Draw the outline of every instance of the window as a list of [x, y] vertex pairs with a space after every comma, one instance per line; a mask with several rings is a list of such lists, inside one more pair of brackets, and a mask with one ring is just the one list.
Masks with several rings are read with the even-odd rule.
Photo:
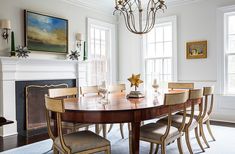
[[165, 88], [167, 82], [171, 81], [176, 80], [177, 76], [176, 75], [176, 51], [176, 17], [170, 17], [165, 19], [161, 22], [156, 24], [153, 30], [146, 35], [144, 39], [144, 66], [145, 81], [146, 85], [144, 86], [148, 89], [151, 88], [154, 79], [157, 79], [157, 81], [161, 88]]
[[[112, 59], [115, 57], [115, 39], [114, 41], [115, 35], [115, 26], [111, 24], [88, 18], [88, 28], [87, 26], [88, 32], [88, 60], [79, 65], [79, 84], [80, 86], [87, 85], [100, 85], [103, 81], [110, 82], [116, 79], [114, 79], [112, 71], [112, 67], [115, 67], [115, 60]], [[114, 63], [110, 63], [111, 60]], [[114, 68], [113, 71], [117, 71]]]
[[225, 76], [225, 89], [227, 94], [235, 94], [235, 12], [233, 13], [231, 13], [225, 14], [225, 33], [224, 37], [225, 35], [224, 41], [225, 39], [225, 69], [226, 67]]

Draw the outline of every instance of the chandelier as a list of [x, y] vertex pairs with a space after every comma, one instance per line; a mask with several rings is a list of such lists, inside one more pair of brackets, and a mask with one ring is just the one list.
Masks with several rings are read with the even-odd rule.
[[[160, 10], [164, 11], [167, 7], [166, 8], [165, 1], [163, 0], [148, 0], [148, 2], [147, 4], [145, 3], [142, 4], [142, 1], [147, 1], [147, 0], [115, 0], [116, 2], [116, 4], [115, 9], [113, 14], [119, 13], [123, 15], [127, 29], [131, 32], [137, 34], [145, 34], [152, 30], [155, 24], [156, 16], [157, 11]], [[146, 8], [144, 11], [143, 6], [146, 6]]]

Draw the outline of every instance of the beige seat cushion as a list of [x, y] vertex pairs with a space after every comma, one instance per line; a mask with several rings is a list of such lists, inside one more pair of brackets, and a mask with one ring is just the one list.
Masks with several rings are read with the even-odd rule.
[[[160, 123], [156, 122], [158, 123], [151, 123], [141, 126], [140, 131], [140, 137], [143, 138], [150, 139], [156, 141], [160, 141], [160, 139], [164, 134], [166, 131], [167, 125]], [[177, 139], [180, 135], [180, 134], [177, 128], [176, 128], [172, 126], [170, 127], [170, 131], [168, 135], [166, 140], [170, 140], [172, 138]]]
[[[72, 149], [72, 153], [79, 152], [91, 149], [100, 148], [100, 147], [109, 146], [110, 144], [110, 142], [104, 138], [90, 131], [81, 131], [73, 133], [64, 135], [64, 140], [66, 145], [70, 147]], [[60, 140], [59, 137], [57, 137], [54, 142], [57, 146], [61, 148]]]
[[[172, 126], [177, 127], [175, 128], [180, 128], [183, 120], [183, 116], [178, 114], [174, 115], [172, 117]], [[196, 128], [198, 125], [198, 121], [197, 123], [196, 119], [193, 119], [193, 120], [189, 128], [190, 130]], [[159, 121], [158, 122], [166, 124], [168, 123], [168, 118], [164, 118]], [[185, 122], [186, 125], [189, 123], [190, 117], [186, 117]]]

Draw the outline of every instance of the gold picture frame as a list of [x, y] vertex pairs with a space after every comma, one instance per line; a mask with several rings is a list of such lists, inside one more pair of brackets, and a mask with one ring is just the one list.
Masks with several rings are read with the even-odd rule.
[[189, 59], [196, 59], [207, 58], [207, 41], [197, 41], [193, 42], [187, 42], [186, 45], [186, 58]]

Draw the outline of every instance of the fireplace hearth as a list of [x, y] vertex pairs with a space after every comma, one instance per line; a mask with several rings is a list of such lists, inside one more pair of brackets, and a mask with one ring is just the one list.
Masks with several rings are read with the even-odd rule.
[[57, 88], [72, 87], [76, 86], [76, 80], [74, 79], [68, 79], [66, 80], [49, 80], [27, 81], [16, 81], [16, 114], [17, 126], [17, 130], [20, 135], [27, 136], [32, 136], [42, 134], [46, 132], [47, 131], [46, 126], [45, 108], [44, 103], [44, 96], [48, 93], [48, 89], [53, 88]]

